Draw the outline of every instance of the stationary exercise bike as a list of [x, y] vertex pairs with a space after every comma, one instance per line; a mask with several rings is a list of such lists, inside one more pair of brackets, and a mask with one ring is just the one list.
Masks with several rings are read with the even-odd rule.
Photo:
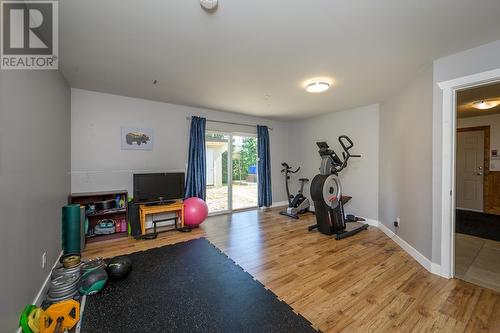
[[316, 175], [312, 181], [310, 189], [311, 197], [314, 203], [317, 224], [311, 226], [307, 229], [311, 231], [317, 228], [322, 233], [328, 235], [334, 235], [337, 240], [348, 237], [368, 228], [368, 224], [361, 224], [360, 226], [347, 230], [346, 222], [357, 222], [358, 219], [353, 216], [347, 221], [344, 212], [344, 206], [352, 197], [342, 195], [342, 186], [338, 176], [339, 172], [346, 168], [349, 158], [354, 157], [361, 157], [361, 155], [353, 155], [349, 151], [354, 145], [349, 137], [342, 135], [338, 139], [344, 151], [342, 154], [343, 162], [339, 157], [328, 145], [325, 141], [316, 143], [319, 148], [319, 153], [322, 159], [320, 170], [320, 174]]
[[293, 218], [297, 219], [299, 218], [299, 214], [307, 212], [309, 210], [310, 204], [309, 200], [303, 195], [303, 190], [305, 182], [310, 180], [306, 178], [300, 178], [299, 180], [301, 184], [298, 192], [295, 196], [290, 194], [289, 187], [289, 182], [290, 178], [289, 174], [293, 174], [297, 173], [300, 169], [300, 167], [293, 171], [291, 167], [286, 163], [284, 162], [282, 163], [283, 169], [280, 171], [285, 174], [285, 179], [286, 191], [289, 205], [285, 211], [281, 211], [280, 214]]

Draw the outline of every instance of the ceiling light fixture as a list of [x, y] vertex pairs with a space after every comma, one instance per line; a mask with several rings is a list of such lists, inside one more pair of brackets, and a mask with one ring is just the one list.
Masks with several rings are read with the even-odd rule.
[[484, 100], [476, 101], [472, 103], [472, 107], [476, 108], [477, 109], [484, 110], [493, 108], [499, 105], [500, 105], [500, 99], [493, 99], [489, 100]]
[[307, 81], [304, 86], [307, 92], [312, 93], [320, 93], [325, 91], [329, 89], [333, 82], [329, 79], [323, 78], [315, 78], [317, 79], [312, 79]]

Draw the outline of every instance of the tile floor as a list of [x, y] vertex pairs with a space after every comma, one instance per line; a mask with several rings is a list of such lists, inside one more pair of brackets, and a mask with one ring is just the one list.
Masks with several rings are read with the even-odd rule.
[[500, 292], [500, 242], [496, 241], [488, 240], [473, 236], [456, 233], [455, 238], [455, 276], [460, 279], [481, 286], [495, 290]]

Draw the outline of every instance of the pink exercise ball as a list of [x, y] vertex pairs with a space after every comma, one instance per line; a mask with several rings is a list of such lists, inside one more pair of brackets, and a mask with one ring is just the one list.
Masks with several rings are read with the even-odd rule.
[[190, 197], [184, 201], [184, 224], [191, 227], [195, 227], [199, 225], [204, 222], [204, 221], [208, 215], [208, 207], [205, 202], [205, 201], [200, 198], [194, 197]]

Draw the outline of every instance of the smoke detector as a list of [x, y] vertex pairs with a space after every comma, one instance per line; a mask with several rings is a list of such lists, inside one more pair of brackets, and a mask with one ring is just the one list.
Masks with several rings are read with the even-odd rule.
[[210, 11], [215, 10], [218, 5], [218, 0], [200, 0], [200, 5], [206, 10]]

